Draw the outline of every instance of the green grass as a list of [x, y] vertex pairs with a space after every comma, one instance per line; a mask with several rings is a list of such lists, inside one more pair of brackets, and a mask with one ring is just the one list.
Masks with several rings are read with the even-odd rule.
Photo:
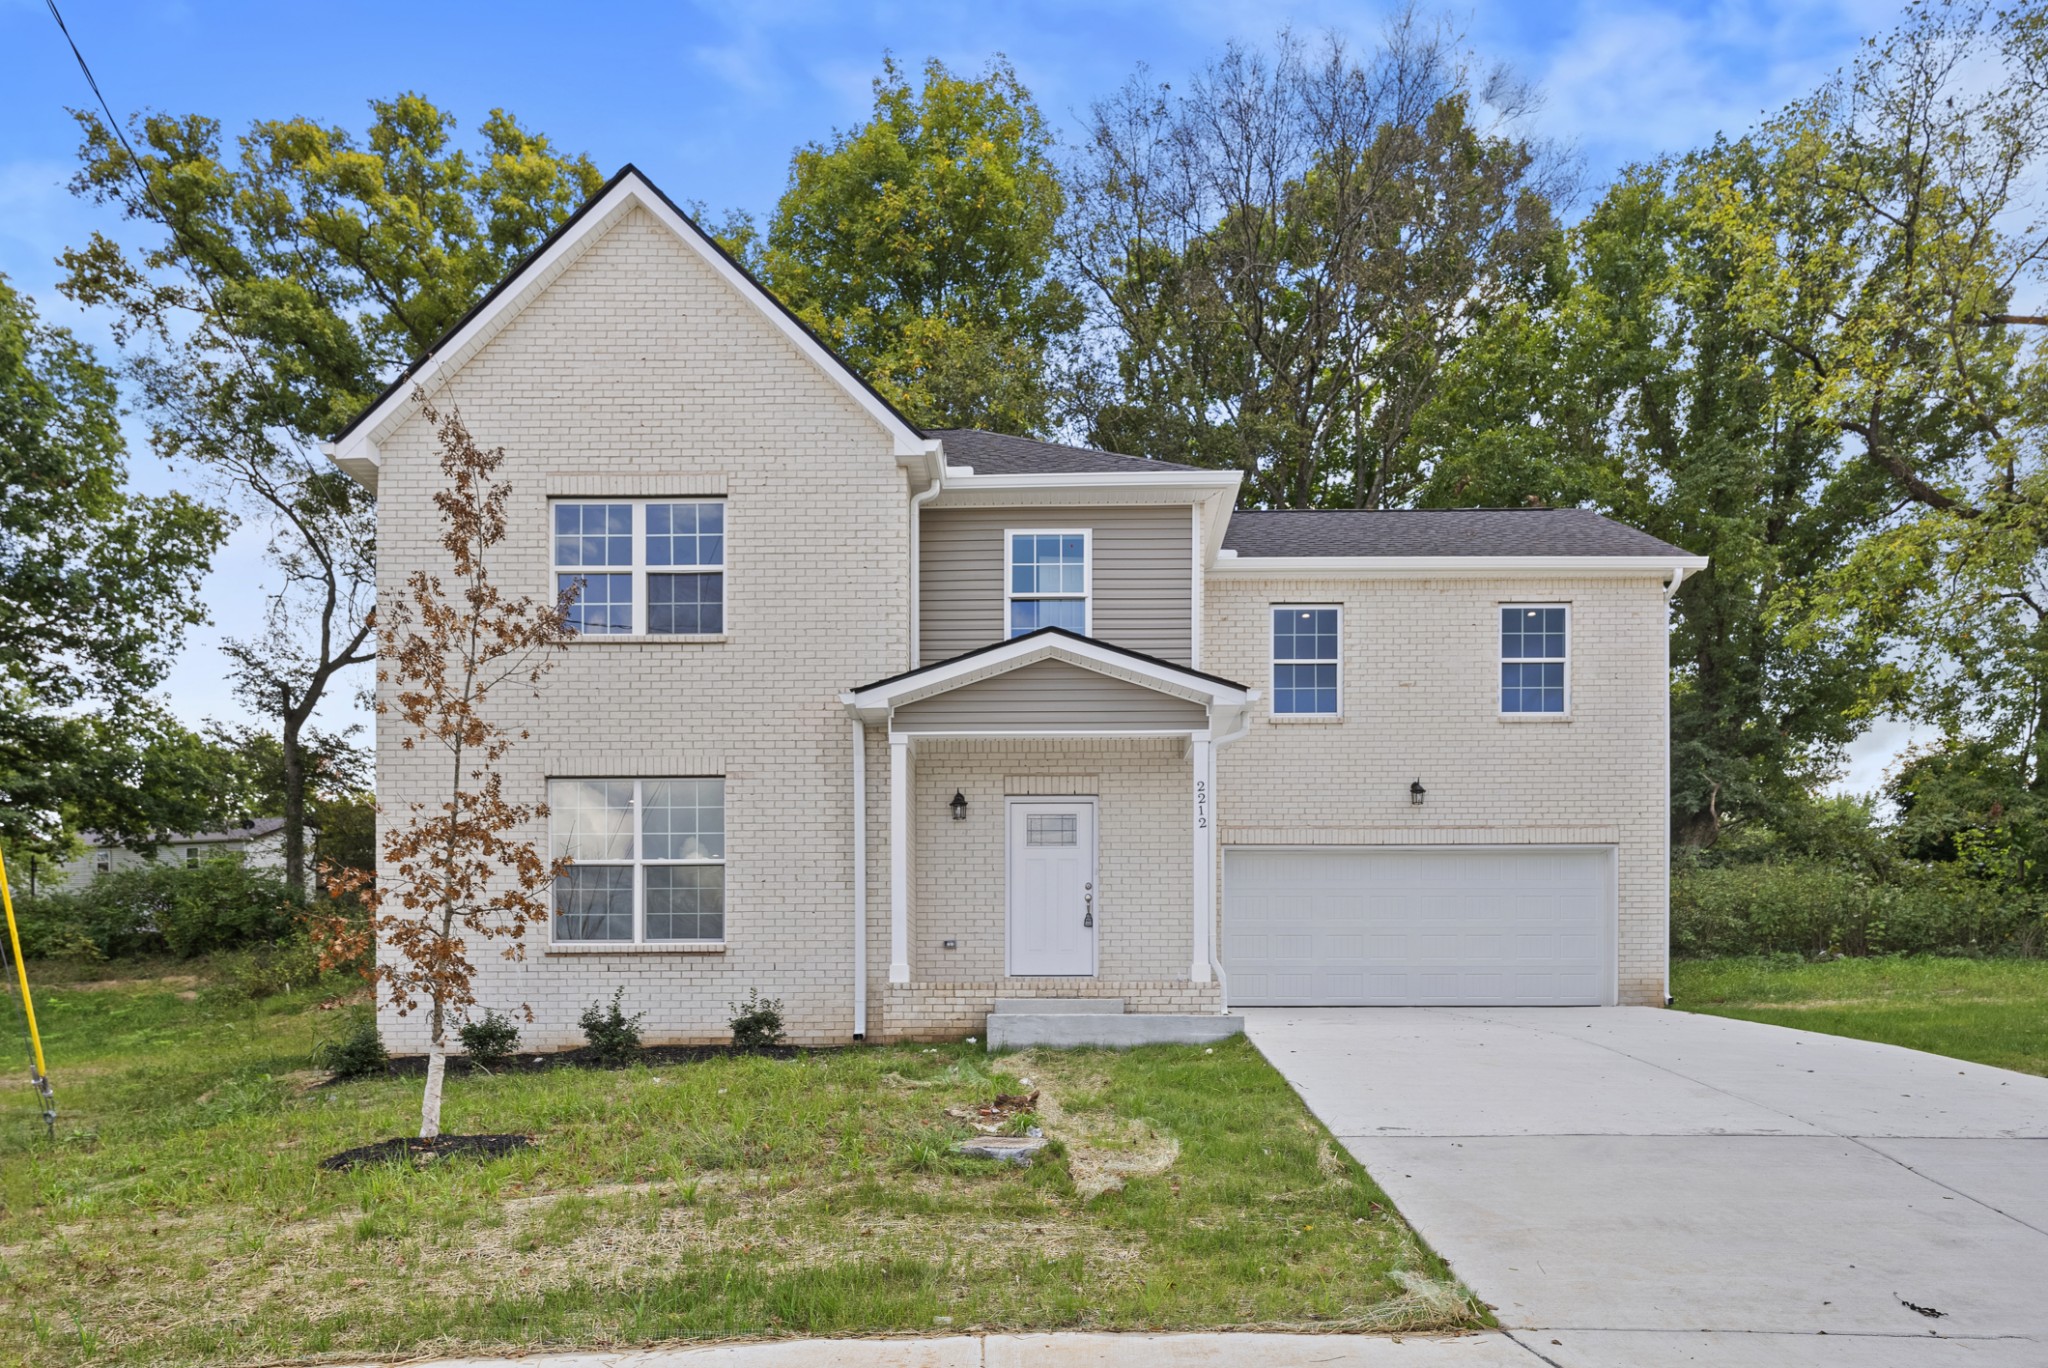
[[[637, 1344], [695, 1338], [987, 1329], [1246, 1327], [1425, 1329], [1476, 1324], [1483, 1313], [1249, 1045], [997, 1057], [967, 1045], [880, 1047], [611, 1072], [569, 1070], [449, 1081], [447, 1131], [531, 1131], [536, 1148], [497, 1160], [324, 1174], [320, 1157], [416, 1126], [418, 1082], [381, 1080], [322, 1088], [306, 1063], [317, 1037], [341, 1030], [346, 1012], [317, 1010], [320, 989], [249, 1003], [201, 978], [48, 986], [38, 1001], [62, 1114], [55, 1143], [46, 1140], [26, 1086], [0, 1089], [0, 1341], [30, 1364], [212, 1362]], [[1029, 1170], [956, 1159], [948, 1146], [968, 1131], [945, 1112], [1028, 1078], [1045, 1093], [1038, 1119], [1057, 1143]]]
[[1678, 1008], [1881, 1042], [2030, 1073], [2048, 1075], [2048, 961], [1900, 956], [1811, 963], [1771, 958], [1676, 961], [1672, 966], [1674, 1003]]

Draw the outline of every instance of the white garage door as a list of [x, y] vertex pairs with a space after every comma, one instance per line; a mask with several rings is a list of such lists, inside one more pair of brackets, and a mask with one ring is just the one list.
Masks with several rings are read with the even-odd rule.
[[1225, 855], [1223, 956], [1231, 1005], [1596, 1005], [1610, 1001], [1612, 896], [1611, 851], [1579, 848], [1400, 849], [1340, 847], [1278, 849], [1232, 848]]

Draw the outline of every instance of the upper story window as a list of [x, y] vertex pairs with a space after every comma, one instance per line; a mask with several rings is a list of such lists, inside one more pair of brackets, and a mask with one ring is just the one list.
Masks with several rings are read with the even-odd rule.
[[199, 846], [188, 846], [185, 851], [185, 863], [187, 867], [195, 867], [199, 864], [200, 856]]
[[1085, 636], [1089, 631], [1090, 535], [1087, 531], [1020, 530], [1007, 533], [1008, 559], [1006, 590], [1009, 636], [1013, 637], [1046, 627], [1059, 627]]
[[558, 591], [577, 591], [569, 614], [572, 630], [589, 635], [715, 635], [724, 632], [724, 505], [718, 500], [662, 501], [553, 502], [552, 557]]
[[1500, 662], [1501, 697], [1500, 709], [1503, 714], [1564, 714], [1567, 710], [1568, 694], [1567, 681], [1569, 608], [1562, 605], [1502, 605], [1500, 612], [1501, 631]]
[[111, 850], [102, 849], [95, 854], [95, 873], [107, 873], [111, 871]]
[[1277, 715], [1339, 715], [1340, 609], [1334, 606], [1298, 605], [1276, 605], [1272, 611], [1273, 643], [1273, 712]]
[[552, 780], [549, 785], [552, 853], [573, 862], [553, 886], [554, 942], [716, 942], [725, 939], [723, 778]]

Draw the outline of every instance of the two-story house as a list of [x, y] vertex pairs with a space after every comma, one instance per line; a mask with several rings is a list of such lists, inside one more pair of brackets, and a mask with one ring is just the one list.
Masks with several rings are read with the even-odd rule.
[[[574, 587], [577, 636], [535, 700], [501, 693], [504, 719], [531, 732], [503, 766], [509, 795], [549, 805], [549, 848], [574, 860], [522, 962], [480, 954], [482, 1000], [535, 1011], [532, 1046], [577, 1044], [576, 1015], [619, 985], [653, 1040], [715, 1040], [748, 988], [783, 999], [793, 1040], [820, 1042], [972, 1033], [999, 998], [1115, 999], [1131, 1014], [1214, 1013], [1244, 1004], [1661, 1004], [1666, 975], [1668, 595], [1702, 559], [1587, 511], [1258, 512], [1238, 511], [1239, 474], [979, 432], [918, 430], [866, 385], [641, 175], [627, 167], [335, 440], [329, 453], [379, 496], [379, 592], [440, 561], [435, 442], [411, 398], [416, 386], [459, 409], [481, 443], [504, 446], [514, 528], [494, 563], [501, 589], [543, 597]], [[379, 788], [387, 814], [435, 793], [436, 761], [403, 748], [388, 717], [378, 728]], [[422, 1024], [386, 1015], [394, 1045], [421, 1048]]]

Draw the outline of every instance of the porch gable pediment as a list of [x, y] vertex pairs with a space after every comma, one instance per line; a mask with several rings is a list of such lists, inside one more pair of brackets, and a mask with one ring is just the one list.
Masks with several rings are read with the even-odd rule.
[[974, 713], [1004, 709], [1049, 724], [1059, 709], [1085, 709], [1099, 726], [1122, 718], [1138, 729], [1187, 731], [1202, 728], [1216, 709], [1235, 711], [1257, 696], [1256, 692], [1231, 681], [1055, 628], [1048, 628], [849, 691], [841, 700], [866, 721], [905, 717], [905, 709], [935, 725], [945, 718], [964, 724]]

